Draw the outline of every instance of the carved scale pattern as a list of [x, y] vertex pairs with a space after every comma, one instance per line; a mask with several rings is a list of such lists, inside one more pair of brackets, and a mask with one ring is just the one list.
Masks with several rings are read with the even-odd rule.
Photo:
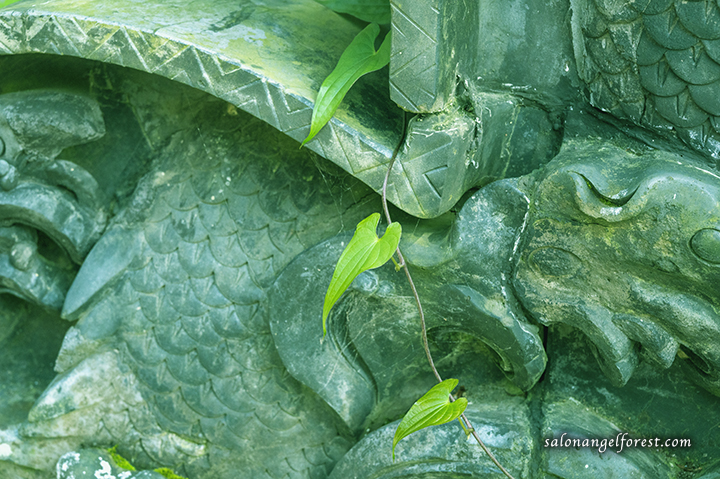
[[717, 0], [637, 0], [627, 1], [605, 0], [588, 0], [582, 19], [583, 48], [586, 54], [580, 66], [591, 91], [591, 103], [622, 118], [630, 119], [636, 123], [662, 129], [675, 129], [683, 140], [692, 147], [712, 156], [716, 161], [720, 159], [720, 10]]
[[[119, 352], [121, 363], [135, 375], [138, 389], [156, 423], [145, 427], [147, 438], [134, 421], [115, 417], [110, 435], [119, 444], [137, 452], [138, 439], [154, 463], [182, 457], [167, 444], [151, 445], [159, 429], [203, 446], [207, 458], [188, 457], [192, 464], [169, 464], [195, 478], [235, 479], [242, 470], [242, 477], [324, 477], [350, 445], [333, 410], [289, 375], [276, 352], [263, 303], [265, 292], [277, 273], [297, 254], [347, 227], [351, 228], [371, 209], [377, 209], [376, 195], [352, 177], [325, 173], [324, 180], [306, 152], [299, 152], [291, 141], [269, 137], [266, 125], [256, 123], [216, 144], [217, 139], [188, 141], [187, 132], [175, 137], [153, 171], [141, 183], [135, 195], [141, 205], [120, 220], [124, 244], [135, 244], [131, 263], [116, 283], [105, 285], [105, 297], [88, 311], [89, 316], [99, 312], [107, 323], [119, 322], [119, 329], [104, 341]], [[253, 457], [273, 457], [272, 461], [253, 462]], [[125, 405], [113, 414], [122, 417]], [[143, 195], [151, 190], [151, 201]], [[82, 274], [97, 274], [91, 269]], [[365, 194], [373, 204], [363, 200]]]

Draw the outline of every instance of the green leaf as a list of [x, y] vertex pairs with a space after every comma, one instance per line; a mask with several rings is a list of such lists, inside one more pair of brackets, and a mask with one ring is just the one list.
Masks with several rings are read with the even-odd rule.
[[458, 379], [447, 379], [432, 388], [417, 401], [413, 405], [399, 424], [394, 436], [392, 448], [393, 461], [395, 457], [394, 449], [398, 442], [409, 435], [422, 429], [431, 426], [444, 424], [456, 419], [463, 413], [467, 406], [467, 399], [459, 398], [450, 403], [449, 396], [458, 383]]
[[381, 24], [389, 24], [391, 20], [391, 9], [389, 0], [315, 0], [319, 3], [337, 12], [350, 14], [366, 22], [373, 22]]
[[390, 34], [386, 35], [379, 49], [375, 51], [374, 42], [380, 31], [378, 24], [372, 23], [360, 32], [347, 47], [341, 56], [336, 67], [323, 82], [317, 96], [313, 110], [310, 133], [302, 143], [301, 147], [314, 138], [317, 133], [323, 128], [332, 117], [346, 94], [355, 82], [362, 76], [370, 72], [378, 70], [388, 64], [390, 59]]
[[355, 278], [364, 271], [382, 266], [391, 258], [398, 246], [401, 234], [401, 224], [394, 222], [390, 224], [382, 238], [378, 238], [376, 231], [380, 217], [380, 213], [374, 213], [357, 224], [355, 233], [340, 257], [337, 264], [325, 297], [323, 312], [323, 337], [326, 333], [326, 319], [331, 309]]

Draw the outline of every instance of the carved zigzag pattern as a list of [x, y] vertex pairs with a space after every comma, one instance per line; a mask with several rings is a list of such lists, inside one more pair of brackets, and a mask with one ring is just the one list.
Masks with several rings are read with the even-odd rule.
[[312, 105], [306, 104], [300, 99], [287, 95], [275, 85], [240, 66], [186, 44], [146, 32], [131, 29], [124, 26], [107, 24], [71, 17], [43, 16], [23, 16], [24, 24], [19, 25], [20, 17], [0, 17], [0, 49], [7, 53], [19, 53], [36, 52], [71, 55], [133, 68], [160, 75], [210, 93], [234, 104], [285, 132], [290, 129], [303, 130], [289, 136], [301, 139], [306, 133], [303, 127], [309, 127]]
[[[133, 29], [129, 27], [69, 16], [11, 12], [0, 13], [0, 54], [16, 54], [33, 52], [75, 56], [137, 69], [160, 75], [212, 94], [233, 104], [268, 123], [298, 141], [303, 140], [309, 131], [312, 112], [312, 101], [286, 92], [278, 85], [241, 65], [176, 40], [165, 38], [157, 34]], [[384, 177], [378, 172], [385, 169], [392, 152], [389, 148], [333, 117], [330, 128], [325, 128], [308, 147], [329, 159], [378, 190]], [[417, 212], [417, 198], [388, 198], [396, 204], [406, 204]], [[400, 190], [412, 192], [410, 188], [404, 187]], [[407, 178], [398, 180], [407, 183]]]
[[402, 107], [411, 111], [424, 111], [431, 107], [436, 101], [439, 74], [438, 69], [438, 45], [437, 34], [439, 13], [436, 7], [437, 0], [418, 0], [411, 2], [403, 2], [402, 8], [395, 2], [391, 2], [393, 43], [390, 70], [391, 98]]
[[[0, 52], [9, 54], [35, 52], [76, 56], [132, 68], [163, 76], [217, 96], [268, 123], [299, 142], [307, 135], [312, 114], [312, 103], [309, 99], [286, 93], [282, 87], [235, 61], [175, 39], [166, 38], [156, 33], [70, 15], [8, 12], [0, 13]], [[418, 109], [425, 103], [432, 105], [437, 97], [437, 27], [437, 0], [424, 0], [417, 3], [407, 4], [401, 12], [394, 4], [394, 55], [420, 52], [404, 63], [393, 60], [391, 64], [392, 76], [391, 88], [410, 99], [405, 108]], [[307, 146], [335, 163], [378, 191], [381, 187], [395, 138], [372, 138], [336, 117]], [[393, 172], [388, 192], [389, 200], [409, 213], [422, 216], [433, 210], [414, 184], [421, 173], [401, 164], [404, 159], [402, 154]], [[434, 15], [424, 15], [425, 6]], [[410, 91], [408, 85], [416, 90]]]

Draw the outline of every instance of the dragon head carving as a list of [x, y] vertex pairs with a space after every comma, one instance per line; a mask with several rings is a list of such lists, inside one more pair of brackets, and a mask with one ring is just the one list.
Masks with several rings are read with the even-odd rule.
[[547, 169], [533, 195], [513, 282], [519, 298], [541, 324], [566, 323], [583, 331], [593, 344], [603, 371], [618, 385], [626, 383], [640, 359], [645, 358], [663, 368], [669, 367], [677, 355], [689, 360], [691, 374], [716, 395], [720, 390], [720, 313], [717, 286], [720, 279], [720, 176], [676, 155], [658, 152], [636, 155], [614, 147], [567, 149], [554, 161], [555, 168]]

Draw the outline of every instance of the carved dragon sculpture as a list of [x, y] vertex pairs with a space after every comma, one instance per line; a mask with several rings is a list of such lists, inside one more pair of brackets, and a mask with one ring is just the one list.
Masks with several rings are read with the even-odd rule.
[[[26, 423], [0, 432], [13, 451], [2, 458], [40, 477], [49, 473], [62, 453], [80, 447], [119, 444], [121, 452], [141, 467], [167, 465], [193, 478], [214, 477], [324, 477], [365, 430], [401, 413], [383, 407], [398, 382], [422, 378], [422, 357], [403, 285], [388, 268], [365, 274], [335, 312], [330, 339], [319, 344], [317, 313], [334, 260], [355, 222], [379, 208], [377, 196], [350, 175], [326, 168], [319, 174], [315, 156], [297, 152], [293, 142], [247, 117], [225, 133], [203, 125], [171, 134], [127, 204], [104, 231], [107, 201], [90, 174], [57, 156], [65, 148], [99, 138], [105, 130], [96, 104], [81, 96], [52, 92], [3, 95], [0, 213], [6, 224], [0, 233], [2, 287], [21, 297], [61, 312], [76, 323], [68, 332], [57, 362], [58, 377], [35, 404]], [[651, 152], [637, 142], [619, 141], [625, 149], [594, 140], [567, 140], [554, 161], [535, 173], [490, 184], [463, 201], [461, 209], [406, 233], [406, 247], [432, 311], [431, 330], [459, 330], [479, 338], [496, 354], [501, 367], [521, 389], [530, 389], [543, 373], [546, 359], [539, 327], [560, 322], [582, 330], [594, 346], [601, 368], [617, 385], [626, 383], [641, 358], [667, 369], [678, 355], [689, 365], [688, 372], [715, 395], [720, 392], [717, 279], [720, 233], [717, 214], [720, 177], [691, 153]], [[679, 137], [702, 154], [716, 159], [713, 93], [718, 81], [713, 51], [717, 5], [709, 1], [667, 1], [619, 2], [579, 0], [572, 2], [574, 43], [579, 72], [591, 92], [590, 103], [641, 126], [676, 131]], [[371, 334], [366, 324], [381, 325], [369, 306], [381, 299], [400, 319], [386, 333], [405, 346], [394, 351], [408, 363], [407, 369], [388, 369], [381, 336]], [[36, 254], [39, 230], [66, 251], [51, 262]], [[48, 103], [74, 115], [72, 130], [58, 132]], [[647, 140], [653, 134], [620, 124], [624, 131]], [[317, 369], [309, 358], [333, 365], [333, 375]], [[73, 272], [69, 262], [84, 263], [66, 295]], [[301, 302], [285, 294], [289, 290], [300, 291]], [[33, 124], [39, 108], [47, 121]]]

